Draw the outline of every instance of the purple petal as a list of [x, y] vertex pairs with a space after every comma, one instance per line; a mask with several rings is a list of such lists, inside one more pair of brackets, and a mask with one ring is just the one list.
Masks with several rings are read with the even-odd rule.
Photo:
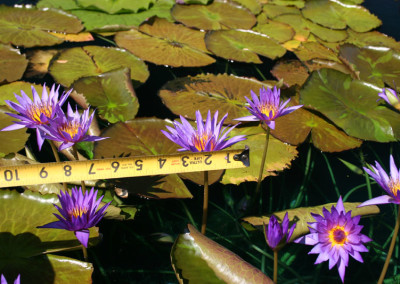
[[366, 206], [371, 205], [385, 204], [392, 203], [398, 204], [399, 203], [390, 196], [388, 195], [383, 195], [369, 200], [364, 202], [357, 206], [357, 208]]
[[88, 246], [89, 234], [89, 230], [87, 229], [83, 229], [85, 230], [76, 231], [74, 232], [76, 237], [83, 246], [87, 248]]

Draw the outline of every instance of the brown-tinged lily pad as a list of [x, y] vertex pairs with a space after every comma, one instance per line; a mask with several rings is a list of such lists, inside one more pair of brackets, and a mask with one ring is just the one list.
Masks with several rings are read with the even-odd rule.
[[300, 102], [306, 106], [315, 109], [323, 114], [334, 123], [345, 131], [349, 135], [361, 139], [383, 142], [395, 141], [400, 135], [400, 114], [389, 108], [377, 102], [378, 94], [382, 89], [370, 83], [359, 80], [353, 80], [351, 76], [331, 69], [322, 69], [312, 73], [300, 92]]
[[[106, 129], [102, 134], [102, 136], [111, 138], [95, 144], [94, 155], [95, 158], [108, 158], [122, 156], [147, 156], [176, 153], [179, 146], [171, 141], [160, 131], [165, 128], [165, 121], [154, 118], [148, 118], [146, 119], [137, 119], [123, 123], [118, 123]], [[120, 180], [112, 180], [116, 185], [121, 188], [127, 189], [129, 193], [152, 198], [191, 198], [192, 196], [182, 181], [176, 174], [165, 176], [156, 176], [132, 178], [128, 178]]]
[[[250, 149], [250, 167], [226, 170], [221, 182], [224, 184], [235, 184], [237, 185], [243, 182], [253, 181], [257, 181], [261, 163], [262, 153], [264, 149], [266, 138], [266, 132], [259, 126], [251, 126], [247, 127], [234, 128], [231, 132], [230, 136], [241, 135], [247, 135], [247, 140], [242, 141], [235, 144], [230, 148], [235, 149], [242, 149], [247, 145]], [[263, 175], [263, 179], [268, 176], [275, 175], [277, 171], [281, 171], [289, 167], [292, 160], [296, 158], [298, 153], [295, 147], [284, 143], [270, 135], [266, 162], [265, 163]]]
[[26, 59], [25, 55], [21, 55], [20, 51], [11, 47], [12, 46], [4, 45], [0, 44], [0, 83], [5, 82], [12, 82], [20, 79], [23, 75], [28, 64], [28, 60]]
[[262, 5], [259, 0], [233, 0], [233, 2], [237, 3], [242, 6], [248, 9], [255, 15], [259, 14], [260, 13], [262, 9]]
[[400, 50], [400, 42], [398, 42], [393, 38], [385, 34], [381, 33], [377, 31], [366, 32], [362, 33], [356, 32], [351, 29], [347, 29], [347, 32], [349, 36], [346, 40], [347, 43], [353, 44], [359, 47], [372, 46], [379, 46], [388, 47], [393, 49]]
[[111, 48], [96, 46], [85, 46], [68, 49], [60, 53], [60, 55], [50, 64], [50, 73], [58, 83], [69, 86], [76, 80], [83, 77], [94, 76], [116, 69], [124, 67], [130, 68], [131, 72], [131, 79], [142, 83], [146, 81], [149, 75], [147, 67], [143, 61], [125, 50], [116, 48]]
[[204, 32], [194, 30], [186, 27], [180, 24], [174, 24], [162, 19], [154, 19], [141, 25], [139, 31], [135, 30], [126, 31], [117, 33], [115, 37], [116, 43], [120, 46], [127, 49], [137, 56], [147, 61], [160, 65], [167, 65], [177, 67], [186, 66], [184, 67], [204, 66], [214, 63], [215, 59], [206, 54], [208, 52], [204, 43]]
[[336, 53], [332, 50], [328, 48], [317, 42], [303, 42], [294, 50], [293, 51], [298, 58], [302, 61], [307, 61], [313, 59], [323, 59], [331, 61], [341, 62]]
[[248, 30], [219, 30], [217, 31], [211, 31], [207, 33], [205, 40], [207, 48], [208, 49], [215, 54], [223, 58], [236, 61], [251, 63], [262, 63], [262, 62], [257, 54], [273, 59], [281, 57], [286, 53], [286, 49], [281, 46], [274, 40], [263, 34]]
[[360, 32], [366, 32], [375, 28], [381, 25], [381, 21], [374, 15], [369, 12], [368, 10], [361, 6], [355, 5], [343, 5], [340, 1], [322, 0], [311, 0], [306, 2], [306, 6], [301, 10], [304, 17], [318, 24], [334, 29], [344, 29], [348, 26], [355, 31]]
[[[232, 119], [248, 115], [248, 110], [243, 106], [246, 103], [245, 96], [250, 97], [250, 89], [257, 93], [263, 87], [272, 87], [272, 85], [262, 83], [254, 79], [224, 74], [215, 75], [213, 74], [201, 74], [194, 77], [189, 77], [178, 78], [169, 82], [162, 87], [159, 94], [165, 105], [174, 113], [190, 119], [195, 120], [195, 111], [199, 109], [203, 116], [207, 115], [208, 109], [213, 113], [218, 110], [220, 118], [228, 112], [228, 116], [225, 122], [227, 124], [234, 124], [239, 123]], [[179, 104], [175, 103], [179, 100]]]
[[263, 23], [259, 23], [252, 29], [255, 31], [266, 35], [274, 39], [280, 43], [287, 41], [291, 39], [292, 39], [295, 34], [294, 30], [287, 24], [275, 21], [269, 20]]
[[202, 283], [206, 278], [208, 283], [239, 283], [260, 284], [265, 283], [272, 284], [273, 282], [269, 277], [253, 266], [245, 261], [235, 254], [217, 243], [198, 232], [193, 226], [188, 224], [189, 233], [179, 235], [172, 248], [171, 253], [171, 261], [179, 283]]
[[399, 72], [400, 68], [400, 52], [391, 49], [387, 47], [368, 46], [361, 48], [347, 44], [340, 47], [340, 55], [347, 61], [348, 61], [357, 72], [360, 79], [383, 88], [385, 82], [386, 83], [394, 88], [394, 84], [399, 87], [400, 83], [400, 76]]
[[124, 0], [106, 0], [102, 1], [94, 0], [76, 0], [77, 4], [82, 7], [89, 10], [99, 10], [110, 14], [127, 13], [137, 13], [140, 9], [147, 10], [152, 2], [156, 2], [153, 0], [142, 0], [138, 1]]
[[295, 85], [302, 86], [304, 82], [305, 82], [309, 75], [308, 70], [301, 61], [297, 60], [286, 60], [277, 63], [271, 71], [272, 75], [279, 80], [283, 80], [284, 84], [289, 87]]
[[61, 10], [29, 8], [23, 7], [16, 7], [0, 6], [0, 42], [11, 44], [18, 46], [30, 47], [37, 46], [49, 46], [61, 43], [64, 40], [50, 34], [49, 32], [72, 33], [79, 33], [83, 28], [82, 24], [75, 16], [67, 14]]
[[90, 105], [96, 107], [97, 112], [101, 118], [105, 119], [111, 123], [115, 123], [119, 121], [125, 122], [124, 121], [133, 119], [136, 115], [139, 107], [138, 100], [135, 94], [130, 77], [130, 73], [128, 68], [123, 68], [96, 76], [81, 78], [73, 84], [72, 88], [79, 93], [82, 93]]
[[41, 78], [45, 76], [48, 72], [48, 67], [49, 69], [50, 62], [53, 58], [60, 51], [53, 49], [43, 50], [37, 49], [39, 50], [28, 50], [26, 54], [29, 60], [27, 71], [25, 72], [25, 76], [29, 78], [32, 77], [37, 77]]
[[[348, 135], [326, 119], [321, 115], [314, 113], [303, 107], [287, 115], [276, 119], [276, 126], [274, 130], [270, 130], [272, 135], [282, 141], [293, 145], [297, 145], [303, 142], [311, 131], [311, 140], [315, 147], [325, 152], [339, 152], [355, 148], [361, 146], [362, 141]], [[299, 105], [298, 96], [292, 98], [289, 105]]]
[[76, 34], [70, 34], [56, 33], [50, 32], [50, 34], [69, 42], [81, 42], [90, 41], [94, 41], [94, 39], [90, 32], [83, 32]]
[[253, 27], [256, 22], [255, 16], [247, 9], [229, 2], [215, 1], [209, 5], [175, 5], [171, 11], [171, 13], [175, 20], [181, 22], [187, 26], [205, 30], [234, 29], [249, 29]]
[[[322, 215], [322, 209], [325, 208], [330, 211], [332, 206], [336, 206], [336, 203], [330, 203], [322, 205], [313, 207], [302, 207], [283, 211], [275, 212], [267, 216], [262, 216], [246, 217], [241, 220], [246, 224], [244, 228], [251, 229], [247, 224], [262, 230], [263, 224], [268, 225], [270, 217], [272, 215], [276, 216], [278, 220], [282, 221], [287, 211], [288, 217], [291, 224], [296, 222], [296, 227], [291, 238], [291, 242], [292, 241], [301, 236], [305, 234], [309, 233], [308, 225], [307, 222], [315, 222], [315, 220], [312, 216], [311, 213]], [[351, 209], [351, 214], [353, 217], [359, 215], [364, 216], [375, 215], [380, 213], [379, 208], [375, 205], [358, 208], [356, 207], [362, 203], [358, 202], [344, 202], [344, 207], [346, 212], [349, 212]]]

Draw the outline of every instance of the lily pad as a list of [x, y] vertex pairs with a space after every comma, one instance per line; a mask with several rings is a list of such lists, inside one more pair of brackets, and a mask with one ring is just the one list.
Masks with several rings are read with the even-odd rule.
[[101, 1], [95, 0], [76, 0], [77, 4], [82, 7], [89, 10], [99, 10], [110, 14], [125, 13], [135, 13], [142, 9], [147, 10], [150, 4], [154, 2], [154, 0], [142, 0], [138, 1], [124, 0], [105, 0]]
[[347, 43], [353, 44], [359, 47], [370, 46], [379, 46], [388, 47], [393, 49], [400, 50], [400, 43], [398, 42], [393, 38], [385, 34], [375, 31], [360, 33], [354, 31], [350, 29], [346, 29], [349, 36], [346, 40]]
[[[271, 215], [275, 215], [278, 220], [282, 221], [287, 211], [290, 223], [296, 223], [296, 227], [290, 240], [291, 242], [302, 235], [309, 233], [308, 225], [307, 222], [315, 222], [314, 216], [312, 217], [311, 213], [322, 215], [322, 209], [325, 208], [330, 211], [332, 206], [336, 206], [336, 203], [328, 203], [328, 204], [312, 207], [302, 207], [283, 211], [275, 212], [267, 216], [254, 217], [250, 217], [242, 218], [243, 222], [247, 223], [256, 228], [262, 229], [263, 223], [268, 225], [269, 221]], [[351, 214], [353, 217], [359, 215], [363, 216], [370, 215], [375, 215], [380, 213], [379, 208], [375, 205], [358, 208], [356, 207], [362, 203], [358, 202], [344, 202], [344, 207], [346, 212], [349, 212], [351, 209]], [[248, 226], [244, 227], [248, 229], [252, 228]]]
[[[102, 134], [102, 136], [111, 138], [95, 144], [94, 155], [96, 159], [105, 157], [132, 156], [155, 155], [176, 153], [178, 146], [163, 135], [160, 129], [165, 129], [165, 121], [154, 118], [147, 119], [137, 119], [123, 123], [118, 123], [106, 129]], [[182, 181], [176, 174], [165, 176], [157, 176], [130, 178], [112, 181], [119, 187], [126, 189], [129, 193], [152, 198], [191, 198], [192, 196]]]
[[257, 54], [273, 59], [281, 57], [286, 53], [286, 49], [270, 38], [263, 34], [248, 30], [220, 30], [218, 31], [211, 31], [207, 33], [205, 40], [207, 48], [208, 49], [215, 54], [223, 58], [236, 61], [251, 63], [262, 63]]
[[[203, 116], [207, 115], [208, 109], [213, 113], [218, 110], [220, 117], [228, 113], [228, 117], [225, 121], [226, 124], [234, 124], [239, 123], [232, 119], [248, 115], [248, 110], [243, 106], [246, 103], [245, 96], [250, 97], [250, 89], [257, 93], [263, 87], [272, 87], [272, 85], [262, 83], [254, 79], [224, 74], [215, 75], [211, 74], [201, 74], [194, 77], [189, 77], [180, 78], [170, 81], [160, 89], [159, 95], [166, 106], [174, 113], [190, 119], [195, 120], [195, 111], [199, 109]], [[179, 104], [175, 103], [179, 100]]]
[[256, 22], [255, 16], [248, 10], [242, 7], [229, 2], [221, 2], [215, 1], [209, 5], [175, 5], [171, 11], [173, 18], [189, 27], [193, 27], [204, 30], [235, 29], [249, 29], [253, 27]]
[[400, 76], [399, 72], [400, 64], [400, 53], [387, 47], [380, 47], [368, 46], [361, 48], [347, 44], [340, 47], [340, 55], [351, 64], [355, 71], [357, 72], [360, 79], [376, 85], [380, 87], [384, 87], [384, 83], [393, 87], [394, 89], [394, 84], [399, 87], [400, 83]]
[[94, 39], [90, 32], [81, 32], [77, 34], [66, 34], [56, 33], [50, 32], [50, 34], [69, 42], [81, 42], [90, 41], [94, 41]]
[[48, 73], [48, 69], [51, 61], [56, 54], [58, 54], [58, 50], [53, 49], [50, 49], [46, 50], [30, 50], [26, 53], [29, 60], [27, 71], [25, 72], [25, 76], [29, 78], [32, 77], [37, 77], [42, 78]]
[[120, 32], [115, 35], [115, 40], [118, 45], [127, 49], [137, 56], [147, 61], [160, 65], [167, 65], [176, 67], [187, 66], [185, 67], [204, 66], [214, 63], [215, 59], [206, 54], [208, 52], [205, 46], [204, 39], [205, 34], [203, 32], [190, 29], [180, 24], [174, 24], [162, 19], [155, 19], [140, 26], [139, 31], [135, 30]]
[[20, 79], [23, 75], [27, 66], [28, 62], [25, 55], [21, 55], [20, 51], [9, 46], [0, 44], [0, 83], [7, 82], [12, 82]]
[[0, 6], [0, 42], [8, 44], [10, 43], [17, 46], [31, 47], [36, 46], [49, 46], [61, 43], [63, 39], [53, 36], [48, 32], [73, 33], [79, 33], [83, 28], [82, 24], [75, 16], [67, 14], [63, 11], [50, 9], [42, 9], [19, 7]]
[[259, 14], [261, 12], [262, 8], [262, 6], [259, 0], [234, 0], [232, 1], [248, 9], [255, 15]]
[[291, 39], [292, 39], [295, 34], [294, 30], [287, 24], [269, 20], [268, 22], [262, 23], [258, 23], [256, 27], [253, 28], [254, 31], [264, 34], [274, 39], [280, 43], [287, 41]]
[[132, 85], [128, 68], [118, 69], [118, 70], [105, 73], [97, 76], [81, 78], [73, 84], [72, 88], [79, 93], [83, 94], [90, 105], [95, 106], [100, 117], [107, 120], [111, 123], [115, 123], [119, 121], [123, 122], [134, 118], [138, 112], [139, 104]]
[[[349, 136], [322, 116], [303, 107], [294, 112], [276, 119], [276, 126], [274, 130], [270, 130], [272, 135], [282, 141], [293, 145], [297, 145], [303, 142], [311, 132], [311, 140], [315, 147], [324, 152], [339, 152], [355, 148], [361, 146], [362, 141], [353, 137]], [[298, 96], [293, 98], [288, 105], [299, 105]]]
[[[0, 221], [0, 231], [4, 233], [9, 233], [13, 235], [24, 234], [29, 234], [36, 244], [33, 246], [28, 246], [23, 249], [25, 256], [34, 256], [49, 252], [53, 253], [58, 251], [74, 249], [81, 249], [81, 244], [75, 237], [74, 232], [60, 229], [40, 229], [36, 226], [41, 226], [54, 221], [59, 220], [52, 214], [58, 212], [53, 205], [59, 203], [57, 196], [53, 195], [42, 195], [38, 193], [27, 191], [20, 193], [14, 190], [0, 189], [0, 210], [1, 216], [8, 216]], [[90, 234], [89, 245], [97, 243], [99, 235], [97, 226], [90, 229]], [[5, 243], [1, 242], [2, 249], [4, 250]]]
[[284, 6], [296, 6], [298, 8], [303, 8], [305, 4], [304, 2], [306, 1], [302, 0], [271, 0], [267, 2], [269, 2], [273, 4]]
[[371, 14], [368, 10], [361, 6], [355, 5], [343, 5], [340, 1], [322, 0], [311, 0], [306, 2], [306, 6], [301, 10], [304, 17], [318, 24], [334, 29], [344, 29], [348, 26], [355, 31], [360, 32], [366, 32], [375, 28], [376, 28], [382, 24], [380, 20], [375, 15]]
[[305, 82], [309, 75], [308, 70], [301, 61], [297, 60], [288, 60], [279, 62], [275, 65], [271, 71], [272, 75], [279, 80], [283, 80], [284, 84], [289, 87], [295, 85], [302, 86], [304, 82]]
[[298, 58], [302, 61], [307, 61], [313, 59], [323, 59], [331, 61], [341, 62], [336, 53], [332, 50], [328, 48], [317, 42], [303, 42], [293, 51]]
[[58, 83], [60, 83], [66, 86], [70, 86], [74, 81], [83, 77], [94, 76], [119, 68], [126, 67], [130, 68], [131, 72], [131, 79], [142, 83], [146, 81], [149, 75], [147, 67], [143, 61], [130, 53], [122, 49], [96, 46], [85, 46], [68, 49], [60, 53], [56, 60], [53, 61], [50, 66], [50, 73]]
[[349, 135], [362, 139], [383, 142], [395, 141], [400, 135], [400, 114], [382, 105], [377, 101], [380, 88], [364, 81], [354, 80], [349, 75], [330, 69], [322, 69], [312, 73], [300, 92], [300, 102], [306, 106], [317, 110], [323, 114], [334, 123], [345, 131]]
[[193, 226], [188, 224], [189, 233], [179, 235], [172, 248], [171, 253], [171, 261], [179, 283], [200, 283], [206, 279], [208, 283], [249, 283], [259, 284], [264, 283], [273, 284], [272, 280], [259, 270], [239, 257], [235, 254], [217, 243], [198, 232]]
[[263, 5], [263, 11], [262, 13], [266, 15], [268, 18], [273, 19], [278, 16], [285, 14], [301, 14], [301, 12], [298, 8], [291, 6], [281, 6], [268, 3], [267, 3]]
[[[252, 126], [248, 127], [244, 127], [236, 128], [231, 131], [231, 136], [239, 135], [242, 134], [247, 135], [247, 140], [242, 141], [237, 143], [232, 146], [232, 149], [243, 149], [247, 145], [250, 149], [250, 160], [251, 162], [250, 167], [226, 170], [221, 182], [224, 184], [235, 184], [237, 185], [243, 182], [253, 181], [257, 181], [261, 164], [262, 152], [263, 154], [266, 138], [265, 131], [259, 126], [255, 127]], [[268, 176], [276, 175], [276, 172], [290, 167], [291, 161], [296, 158], [298, 153], [295, 147], [284, 143], [270, 136], [266, 160], [263, 175], [263, 179]]]

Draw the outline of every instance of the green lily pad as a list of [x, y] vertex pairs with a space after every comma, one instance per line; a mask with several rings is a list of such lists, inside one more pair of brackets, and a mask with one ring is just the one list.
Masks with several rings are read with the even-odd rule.
[[344, 29], [348, 26], [355, 31], [360, 32], [366, 32], [375, 28], [376, 28], [382, 24], [380, 20], [375, 15], [371, 14], [368, 10], [361, 6], [353, 5], [344, 5], [339, 2], [341, 1], [319, 0], [311, 0], [306, 2], [306, 6], [301, 10], [304, 17], [318, 24], [334, 29]]
[[26, 59], [25, 55], [21, 55], [20, 51], [9, 46], [0, 44], [0, 83], [7, 82], [12, 82], [20, 79], [23, 75], [25, 71], [28, 64], [28, 60]]
[[215, 1], [211, 4], [206, 6], [204, 5], [175, 5], [171, 11], [173, 18], [189, 27], [193, 27], [204, 30], [234, 29], [249, 29], [253, 27], [256, 22], [255, 16], [248, 10], [242, 7], [229, 2], [221, 2]]
[[217, 243], [198, 232], [193, 226], [188, 224], [189, 233], [179, 235], [172, 248], [171, 253], [171, 261], [179, 283], [202, 283], [206, 278], [208, 283], [240, 283], [259, 284], [264, 283], [273, 284], [272, 280], [259, 270], [239, 257], [235, 254]]
[[380, 87], [384, 87], [384, 83], [393, 87], [394, 89], [394, 84], [399, 87], [400, 84], [400, 77], [399, 73], [400, 63], [400, 57], [399, 59], [400, 52], [395, 51], [387, 47], [380, 47], [368, 46], [361, 48], [347, 44], [340, 47], [340, 55], [349, 62], [357, 73], [360, 79], [376, 85]]
[[243, 62], [252, 63], [262, 63], [257, 54], [273, 59], [281, 57], [286, 53], [286, 49], [270, 38], [263, 34], [247, 30], [220, 30], [216, 31], [211, 31], [207, 33], [205, 40], [207, 48], [216, 55], [226, 59]]
[[163, 19], [152, 19], [152, 21], [144, 23], [140, 26], [139, 31], [134, 30], [119, 32], [115, 35], [115, 40], [118, 45], [127, 49], [137, 56], [147, 61], [160, 65], [167, 65], [175, 67], [186, 66], [184, 67], [204, 66], [214, 63], [215, 59], [206, 54], [208, 52], [205, 46], [204, 39], [204, 32], [193, 30], [179, 24], [170, 23]]
[[[165, 18], [172, 22], [174, 21], [170, 13], [170, 10], [175, 3], [175, 0], [153, 0], [154, 4], [147, 10], [141, 10], [137, 13], [111, 14], [99, 11], [93, 11], [84, 9], [77, 5], [74, 0], [65, 0], [61, 1], [55, 0], [42, 0], [38, 2], [37, 6], [42, 8], [49, 7], [62, 9], [76, 16], [84, 22], [86, 30], [98, 32], [115, 31], [128, 30], [132, 27], [137, 27], [145, 20], [153, 16], [157, 16], [161, 18]], [[139, 1], [129, 1], [132, 2], [141, 2]]]
[[[95, 144], [94, 155], [96, 159], [105, 157], [132, 156], [155, 155], [176, 153], [178, 146], [163, 135], [161, 130], [165, 128], [165, 121], [154, 118], [147, 119], [137, 119], [123, 123], [118, 123], [106, 129], [101, 135], [111, 138]], [[118, 187], [126, 189], [129, 193], [152, 198], [191, 198], [192, 196], [183, 182], [176, 174], [165, 176], [156, 176], [129, 178], [113, 181]]]
[[348, 135], [362, 139], [383, 142], [395, 141], [400, 135], [400, 114], [382, 105], [377, 101], [379, 93], [381, 89], [369, 83], [358, 80], [353, 80], [349, 75], [330, 69], [322, 69], [312, 73], [300, 92], [300, 102], [306, 106], [317, 110], [323, 114], [334, 123], [345, 131]]
[[[336, 203], [330, 203], [322, 205], [313, 207], [303, 207], [276, 212], [272, 213], [271, 215], [258, 217], [259, 216], [249, 217], [243, 218], [242, 221], [252, 226], [262, 230], [263, 224], [268, 225], [270, 217], [273, 214], [281, 222], [283, 219], [287, 211], [290, 224], [296, 223], [296, 227], [290, 240], [292, 241], [305, 234], [309, 233], [308, 225], [307, 222], [315, 222], [314, 216], [312, 217], [311, 213], [322, 215], [322, 209], [325, 208], [330, 211], [332, 206], [336, 206]], [[379, 207], [375, 205], [358, 208], [357, 207], [361, 202], [344, 202], [344, 207], [346, 212], [349, 212], [351, 210], [352, 217], [359, 215], [363, 216], [370, 215], [375, 215], [380, 213]], [[252, 228], [245, 225], [245, 228], [250, 229]]]
[[301, 12], [298, 8], [291, 6], [281, 6], [268, 3], [267, 3], [263, 5], [263, 11], [262, 13], [266, 15], [269, 19], [273, 19], [278, 16], [285, 14], [301, 14]]
[[302, 42], [299, 47], [298, 47], [293, 51], [298, 58], [302, 61], [308, 61], [312, 59], [323, 59], [331, 61], [341, 62], [336, 53], [330, 49], [317, 42]]
[[[42, 95], [43, 86], [41, 85], [25, 82], [21, 81], [17, 81], [4, 85], [0, 86], [0, 105], [8, 107], [10, 111], [13, 111], [13, 109], [9, 108], [7, 104], [6, 105], [5, 100], [9, 100], [19, 104], [15, 97], [15, 94], [21, 96], [21, 90], [24, 91], [27, 96], [32, 100], [33, 100], [31, 86], [35, 86], [34, 87], [38, 94]], [[49, 94], [50, 90], [50, 89], [46, 85], [46, 89]]]
[[354, 31], [350, 29], [346, 29], [349, 36], [346, 40], [347, 43], [353, 44], [359, 47], [370, 46], [381, 46], [388, 47], [393, 49], [400, 50], [400, 43], [398, 42], [393, 38], [385, 34], [375, 31], [360, 33]]
[[[226, 170], [221, 182], [224, 184], [235, 184], [237, 185], [243, 182], [253, 181], [257, 181], [258, 179], [262, 156], [261, 153], [263, 153], [266, 139], [266, 132], [259, 126], [256, 127], [252, 126], [244, 127], [236, 128], [231, 131], [231, 136], [234, 136], [242, 134], [247, 135], [247, 140], [242, 141], [235, 144], [230, 148], [235, 149], [243, 149], [247, 145], [250, 149], [250, 159], [251, 163], [249, 167], [237, 169], [232, 169]], [[298, 153], [295, 147], [284, 143], [270, 136], [266, 160], [265, 163], [263, 175], [263, 179], [268, 176], [276, 175], [276, 172], [290, 167], [291, 161], [296, 158]]]
[[294, 30], [287, 24], [269, 20], [269, 21], [261, 24], [259, 23], [252, 29], [255, 31], [266, 35], [274, 39], [280, 43], [287, 41], [291, 39], [292, 39], [295, 34]]
[[147, 10], [150, 4], [154, 2], [154, 0], [143, 0], [139, 1], [123, 0], [104, 0], [100, 1], [96, 0], [77, 0], [76, 3], [80, 6], [86, 9], [91, 10], [99, 10], [110, 14], [125, 13], [131, 13], [131, 12], [135, 13], [142, 9]]
[[249, 10], [255, 15], [259, 14], [262, 10], [262, 5], [259, 0], [234, 0], [232, 1], [248, 9]]
[[105, 73], [97, 76], [81, 78], [73, 84], [72, 88], [76, 91], [83, 94], [89, 104], [96, 107], [97, 112], [101, 118], [105, 119], [111, 123], [115, 123], [119, 121], [125, 122], [124, 121], [132, 119], [136, 116], [139, 107], [138, 100], [135, 94], [130, 77], [129, 68], [118, 69], [118, 70]]
[[[213, 74], [201, 74], [194, 77], [190, 77], [178, 78], [169, 82], [160, 89], [159, 95], [164, 103], [173, 113], [183, 116], [192, 120], [196, 120], [195, 111], [199, 109], [204, 118], [209, 110], [213, 113], [219, 110], [219, 119], [228, 112], [228, 116], [224, 124], [235, 124], [239, 122], [232, 119], [244, 116], [249, 115], [248, 110], [243, 106], [246, 103], [245, 96], [250, 97], [250, 89], [257, 93], [263, 87], [273, 87], [269, 84], [264, 84], [254, 79], [224, 74], [215, 75]], [[179, 100], [179, 104], [175, 103]]]
[[49, 46], [61, 43], [64, 40], [49, 34], [49, 32], [72, 33], [79, 33], [83, 28], [82, 24], [76, 17], [59, 10], [47, 9], [42, 10], [34, 8], [16, 7], [0, 6], [0, 42], [8, 44], [10, 43], [17, 46], [31, 47], [36, 46]]
[[15, 236], [9, 233], [0, 233], [0, 240], [7, 245], [6, 251], [2, 251], [2, 256], [6, 256], [4, 261], [0, 255], [0, 269], [7, 279], [12, 283], [10, 279], [16, 279], [17, 275], [20, 275], [21, 283], [27, 282], [35, 284], [46, 284], [59, 283], [63, 284], [74, 283], [93, 283], [91, 278], [93, 271], [93, 264], [66, 257], [50, 254], [27, 257], [22, 248], [26, 248], [32, 246], [40, 244], [40, 240], [35, 236], [29, 233], [20, 234]]
[[286, 6], [294, 6], [298, 8], [303, 8], [305, 4], [304, 2], [306, 2], [303, 0], [271, 0], [267, 2], [277, 5]]
[[[75, 237], [74, 232], [60, 229], [40, 229], [36, 226], [41, 226], [54, 221], [59, 220], [52, 214], [58, 212], [53, 205], [59, 203], [57, 196], [53, 195], [42, 195], [38, 193], [27, 191], [20, 193], [14, 190], [0, 189], [0, 212], [2, 216], [8, 216], [0, 221], [0, 232], [9, 233], [13, 235], [24, 234], [28, 234], [33, 237], [28, 240], [34, 239], [36, 244], [33, 246], [28, 246], [22, 250], [26, 256], [34, 256], [49, 252], [53, 253], [58, 251], [74, 249], [81, 249], [81, 244]], [[89, 245], [97, 243], [99, 234], [97, 226], [90, 229], [90, 234]], [[1, 242], [2, 249], [4, 250], [5, 243]]]
[[[303, 107], [283, 117], [276, 118], [276, 126], [274, 130], [270, 130], [272, 135], [282, 141], [293, 145], [297, 145], [303, 142], [311, 132], [311, 140], [315, 147], [324, 152], [339, 152], [362, 146], [362, 141], [353, 137], [349, 136], [344, 132], [328, 121], [321, 115], [311, 112]], [[298, 96], [291, 99], [288, 106], [299, 105]]]
[[306, 25], [309, 30], [316, 36], [324, 41], [329, 42], [335, 42], [333, 43], [344, 41], [348, 36], [347, 32], [344, 30], [337, 30], [324, 27], [314, 23], [311, 21], [306, 20]]
[[142, 83], [146, 81], [149, 76], [149, 72], [144, 62], [132, 54], [124, 50], [116, 48], [111, 48], [95, 46], [85, 46], [68, 49], [60, 53], [56, 60], [51, 63], [50, 68], [50, 73], [58, 83], [60, 83], [66, 86], [70, 86], [74, 81], [83, 77], [94, 76], [116, 69], [124, 67], [130, 68], [131, 72], [131, 79]]

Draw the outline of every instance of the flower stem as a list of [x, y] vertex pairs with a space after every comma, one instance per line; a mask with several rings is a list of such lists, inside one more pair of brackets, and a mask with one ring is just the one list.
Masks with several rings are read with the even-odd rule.
[[[60, 162], [60, 159], [57, 148], [52, 140], [48, 140], [50, 144], [53, 154], [55, 158], [56, 162]], [[63, 182], [63, 187], [64, 191], [67, 191], [68, 187], [67, 188], [67, 183], [65, 182]]]
[[[73, 151], [73, 153], [75, 160], [77, 160], [78, 162], [79, 158], [77, 148], [75, 143], [72, 147]], [[82, 191], [85, 192], [86, 190], [85, 182], [83, 181], [81, 181], [81, 183]]]
[[274, 265], [273, 278], [273, 282], [276, 284], [277, 284], [278, 278], [278, 250], [274, 250]]
[[88, 257], [87, 248], [86, 247], [82, 245], [82, 248], [84, 260], [86, 262], [88, 262]]
[[208, 175], [208, 171], [204, 171], [204, 191], [203, 208], [202, 225], [201, 230], [201, 232], [204, 236], [206, 232], [207, 219], [208, 211], [208, 198], [209, 192]]
[[266, 134], [266, 139], [263, 154], [260, 167], [259, 175], [258, 179], [255, 193], [254, 197], [254, 201], [256, 201], [259, 196], [260, 192], [261, 185], [265, 162], [266, 160], [267, 153], [269, 142], [270, 129], [271, 128], [267, 127]]
[[382, 284], [386, 274], [390, 261], [394, 248], [396, 241], [398, 233], [400, 222], [400, 205], [399, 207], [395, 227], [393, 231], [393, 234], [386, 260], [383, 267], [380, 277], [378, 281], [378, 284]]

